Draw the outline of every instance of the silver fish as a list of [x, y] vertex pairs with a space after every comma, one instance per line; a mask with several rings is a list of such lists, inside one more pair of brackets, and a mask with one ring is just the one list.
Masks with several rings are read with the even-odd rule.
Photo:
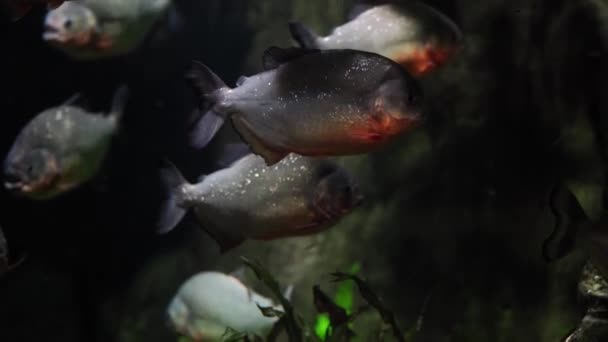
[[115, 93], [112, 109], [109, 115], [105, 116], [95, 113], [90, 113], [74, 105], [78, 97], [73, 97], [61, 106], [45, 110], [29, 122], [21, 131], [11, 149], [4, 163], [5, 187], [18, 194], [34, 199], [50, 199], [74, 188], [94, 177], [103, 161], [110, 145], [111, 139], [117, 131], [126, 102], [127, 92], [126, 88], [121, 88]]
[[364, 6], [359, 15], [355, 16], [352, 20], [335, 28], [327, 37], [318, 35], [301, 23], [295, 22], [290, 22], [290, 30], [295, 40], [303, 47], [325, 49], [351, 49], [367, 51], [377, 53], [389, 58], [404, 66], [410, 73], [416, 76], [422, 76], [435, 70], [453, 57], [461, 48], [463, 36], [460, 30], [453, 21], [435, 9], [419, 1], [406, 1], [398, 5]]
[[291, 154], [279, 163], [270, 167], [266, 166], [262, 158], [250, 153], [229, 167], [208, 175], [196, 184], [188, 184], [176, 168], [168, 163], [161, 171], [168, 194], [159, 225], [160, 232], [167, 232], [174, 228], [189, 209], [193, 210], [201, 227], [209, 233], [218, 243], [224, 252], [238, 245], [246, 239], [268, 240], [286, 237], [313, 234], [329, 228], [341, 218], [349, 213], [362, 201], [362, 197], [349, 174], [342, 168], [333, 162]]
[[225, 118], [229, 118], [240, 135], [251, 147], [254, 153], [262, 156], [268, 165], [275, 164], [291, 152], [309, 156], [325, 156], [348, 155], [370, 152], [386, 144], [396, 137], [410, 130], [421, 122], [421, 104], [422, 92], [416, 80], [397, 64], [389, 59], [373, 53], [350, 50], [330, 50], [324, 51], [293, 48], [286, 49], [270, 48], [264, 55], [265, 72], [253, 76], [240, 78], [236, 88], [229, 88], [209, 68], [196, 62], [189, 77], [207, 107], [201, 109], [206, 112], [199, 121], [193, 134], [194, 146], [201, 147], [208, 143], [223, 123]]
[[72, 0], [64, 3], [56, 9], [49, 11], [45, 19], [45, 30], [42, 38], [48, 43], [76, 59], [85, 60], [124, 55], [131, 52], [140, 46], [153, 26], [161, 16], [167, 12], [171, 4], [171, 0]]
[[168, 306], [167, 313], [170, 324], [176, 331], [197, 341], [222, 341], [225, 333], [230, 329], [237, 332], [254, 334], [261, 337], [267, 335], [278, 319], [277, 317], [265, 317], [259, 308], [273, 308], [282, 312], [282, 307], [273, 303], [273, 301], [249, 289], [236, 278], [223, 273], [210, 271], [197, 274], [186, 281], [179, 289], [177, 293]]

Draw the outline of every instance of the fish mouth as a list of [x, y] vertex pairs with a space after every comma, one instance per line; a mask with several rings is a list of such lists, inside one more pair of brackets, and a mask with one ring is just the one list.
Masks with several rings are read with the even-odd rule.
[[24, 189], [27, 187], [21, 182], [12, 182], [6, 181], [8, 182], [4, 182], [4, 188], [11, 192], [23, 192], [23, 188]]
[[51, 41], [66, 42], [67, 40], [62, 31], [57, 27], [53, 25], [49, 24], [44, 24], [43, 40], [47, 41]]

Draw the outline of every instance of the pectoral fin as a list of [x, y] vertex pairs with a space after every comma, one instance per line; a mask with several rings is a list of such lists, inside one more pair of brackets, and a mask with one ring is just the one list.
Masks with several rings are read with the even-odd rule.
[[268, 166], [276, 164], [289, 154], [288, 152], [282, 152], [274, 150], [265, 145], [261, 139], [255, 134], [250, 124], [240, 116], [232, 116], [232, 122], [235, 129], [241, 137], [251, 148], [254, 153], [261, 156], [265, 161]]

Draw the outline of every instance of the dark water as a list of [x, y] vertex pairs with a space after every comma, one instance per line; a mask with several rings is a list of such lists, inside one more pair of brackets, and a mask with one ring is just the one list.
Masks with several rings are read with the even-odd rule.
[[[558, 180], [588, 182], [600, 193], [603, 183], [590, 181], [605, 173], [605, 34], [607, 5], [601, 1], [581, 1], [581, 6], [570, 6], [568, 1], [525, 0], [511, 1], [427, 1], [455, 20], [466, 35], [466, 49], [455, 61], [423, 81], [430, 119], [425, 127], [381, 151], [358, 158], [346, 158], [344, 162], [359, 178], [369, 197], [365, 206], [332, 230], [315, 237], [268, 242], [252, 242], [222, 257], [208, 236], [188, 223], [166, 236], [157, 236], [153, 230], [159, 206], [158, 161], [165, 157], [175, 161], [190, 179], [215, 169], [216, 145], [199, 152], [187, 147], [187, 132], [197, 101], [182, 77], [192, 59], [201, 59], [231, 85], [240, 74], [259, 71], [261, 51], [271, 45], [291, 45], [284, 22], [292, 18], [303, 19], [325, 30], [344, 20], [350, 1], [223, 0], [199, 2], [179, 1], [185, 23], [180, 32], [158, 42], [151, 42], [141, 51], [129, 57], [93, 62], [75, 62], [40, 41], [44, 10], [39, 7], [19, 22], [2, 24], [0, 62], [3, 90], [0, 100], [0, 156], [5, 156], [21, 128], [40, 111], [60, 103], [76, 92], [84, 93], [94, 110], [107, 110], [115, 87], [126, 82], [132, 91], [122, 129], [99, 176], [91, 183], [53, 201], [37, 202], [17, 198], [0, 189], [0, 221], [14, 255], [28, 255], [23, 266], [0, 280], [0, 341], [177, 341], [177, 337], [164, 325], [164, 310], [180, 283], [192, 274], [209, 268], [230, 271], [238, 266], [240, 254], [260, 259], [283, 283], [296, 283], [294, 303], [309, 320], [314, 320], [310, 287], [318, 282], [331, 291], [327, 273], [359, 263], [362, 271], [396, 314], [404, 331], [413, 328], [428, 297], [423, 323], [416, 341], [558, 341], [577, 326], [586, 308], [576, 289], [587, 256], [584, 248], [577, 248], [558, 262], [546, 263], [540, 249], [555, 220], [549, 209], [549, 192]], [[363, 340], [370, 340], [379, 324], [372, 318], [358, 326]]]

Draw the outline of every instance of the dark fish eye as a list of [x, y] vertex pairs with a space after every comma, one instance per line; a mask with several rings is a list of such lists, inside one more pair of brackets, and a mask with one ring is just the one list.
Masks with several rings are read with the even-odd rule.
[[66, 29], [70, 29], [71, 28], [73, 23], [72, 24], [72, 20], [68, 19], [64, 21], [64, 26]]

